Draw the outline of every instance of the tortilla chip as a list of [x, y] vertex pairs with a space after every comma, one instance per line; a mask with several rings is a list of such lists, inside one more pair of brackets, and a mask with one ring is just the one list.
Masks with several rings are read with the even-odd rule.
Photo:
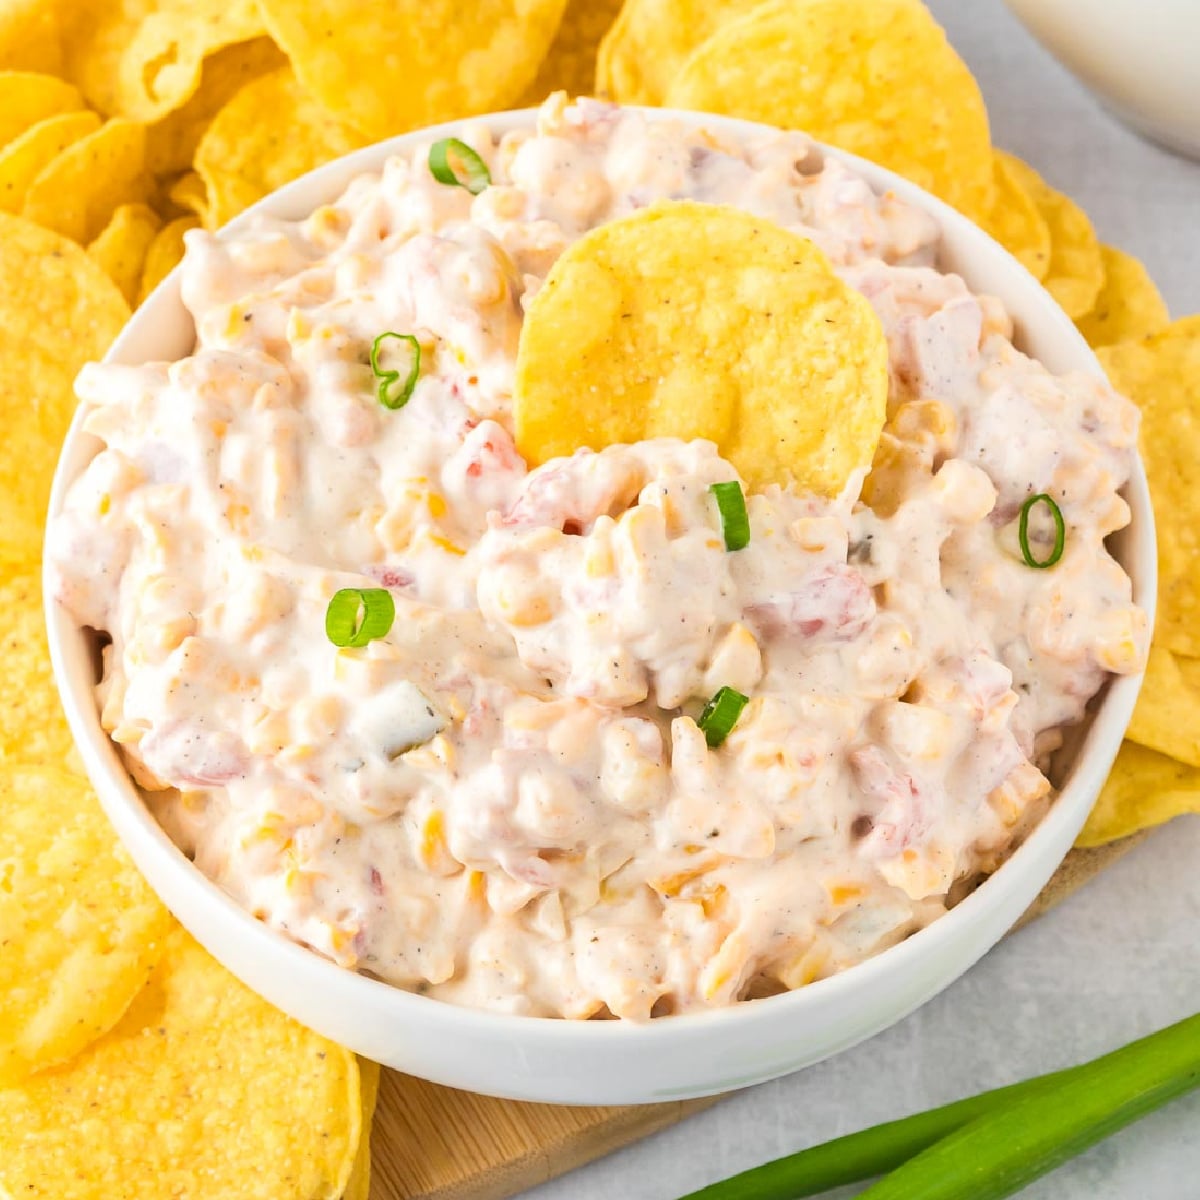
[[1143, 264], [1136, 258], [1108, 245], [1101, 245], [1101, 254], [1105, 275], [1104, 283], [1092, 310], [1076, 321], [1077, 326], [1093, 348], [1160, 332], [1169, 324], [1170, 318], [1166, 303]]
[[1068, 315], [1075, 319], [1081, 317], [1094, 307], [1104, 281], [1104, 266], [1096, 233], [1085, 213], [1069, 198], [1046, 183], [1032, 167], [1012, 155], [1004, 155], [1012, 175], [1033, 198], [1050, 231], [1050, 260], [1042, 284]]
[[137, 303], [147, 253], [162, 223], [156, 213], [143, 203], [118, 206], [105, 230], [87, 248], [89, 254], [118, 286], [126, 300], [133, 306]]
[[61, 706], [50, 663], [42, 605], [40, 570], [32, 566], [9, 575], [0, 584], [0, 651], [5, 670], [0, 675], [0, 756], [8, 769], [14, 761], [36, 766], [73, 770], [77, 763], [73, 741]]
[[[486, 0], [466, 7], [456, 0], [392, 0], [387, 4], [365, 5], [359, 0], [260, 0], [268, 31], [288, 56], [301, 83], [331, 114], [373, 140], [462, 116], [511, 107], [532, 83], [557, 31], [567, 0]], [[290, 132], [275, 120], [275, 129], [264, 129], [261, 135], [285, 139]]]
[[199, 227], [200, 223], [197, 217], [188, 215], [170, 222], [158, 232], [148, 249], [138, 292], [138, 304], [142, 303], [178, 264], [184, 256], [184, 235], [190, 230]]
[[29, 1200], [155, 1200], [169, 1196], [203, 1200], [337, 1200], [348, 1179], [361, 1134], [360, 1076], [356, 1056], [283, 1015], [236, 980], [178, 926], [170, 932], [149, 981], [113, 1030], [66, 1065], [40, 1074], [0, 1094], [0, 1185]]
[[575, 451], [662, 436], [712, 439], [752, 487], [787, 482], [827, 495], [839, 493], [853, 469], [869, 466], [884, 422], [887, 390], [887, 350], [882, 328], [868, 301], [840, 279], [812, 241], [739, 210], [690, 202], [663, 202], [592, 230], [560, 256], [524, 318], [516, 363], [514, 411], [517, 445], [532, 465]]
[[131, 313], [119, 290], [80, 246], [18, 217], [0, 213], [0, 363], [0, 420], [6, 433], [0, 459], [0, 560], [24, 564], [38, 561], [41, 554], [42, 526], [58, 452], [75, 407], [73, 380], [84, 363], [102, 356]]
[[1085, 847], [1101, 845], [1163, 823], [1183, 814], [1200, 811], [1200, 770], [1127, 740], [1122, 745], [1113, 767], [1094, 808], [1076, 842], [1077, 846]]
[[1195, 449], [1200, 443], [1200, 315], [1178, 320], [1156, 335], [1099, 348], [1097, 355], [1115, 387], [1139, 405], [1142, 412], [1141, 449], [1154, 504], [1159, 562], [1158, 606], [1154, 639], [1157, 645], [1179, 654], [1200, 658], [1200, 522], [1196, 516], [1200, 493], [1200, 466]]
[[42, 0], [0, 0], [0, 69], [42, 72], [57, 75], [63, 72], [63, 56], [60, 23], [61, 18], [56, 5]]
[[1136, 708], [1126, 735], [1130, 740], [1192, 766], [1200, 767], [1200, 692], [1195, 685], [1196, 668], [1200, 667], [1200, 660], [1183, 660], [1191, 664], [1190, 679], [1181, 668], [1180, 659], [1170, 651], [1160, 646], [1151, 646], [1145, 677]]
[[43, 169], [27, 190], [22, 213], [25, 218], [85, 245], [95, 239], [103, 231], [118, 205], [144, 200], [149, 188], [144, 169], [144, 127], [133, 122], [115, 119], [105, 123], [101, 128], [73, 143]]
[[36, 124], [50, 117], [84, 108], [82, 98], [77, 89], [63, 81], [52, 76], [33, 72], [0, 71], [0, 148], [4, 146]]
[[359, 1056], [358, 1062], [361, 1080], [362, 1129], [357, 1153], [343, 1196], [343, 1200], [369, 1200], [371, 1179], [371, 1134], [379, 1089], [381, 1070], [379, 1064]]
[[600, 43], [621, 9], [621, 0], [569, 0], [559, 28], [536, 77], [520, 102], [520, 106], [539, 105], [552, 91], [565, 90], [571, 97], [592, 94], [595, 86], [596, 61]]
[[626, 104], [662, 105], [671, 83], [693, 51], [726, 24], [758, 7], [761, 0], [627, 0], [600, 46], [596, 66], [596, 90], [598, 95]]
[[355, 130], [323, 110], [305, 90], [289, 67], [269, 73], [243, 87], [213, 120], [197, 148], [195, 167], [207, 185], [211, 225], [218, 228], [257, 200], [303, 174], [364, 144], [362, 137]]
[[714, 112], [799, 130], [897, 171], [978, 221], [991, 211], [993, 171], [987, 116], [979, 86], [920, 0], [805, 0], [771, 0], [723, 26], [694, 52], [671, 83], [665, 99], [667, 106]]
[[241, 87], [264, 74], [286, 64], [286, 58], [269, 38], [261, 37], [225, 47], [205, 59], [197, 88], [185, 104], [147, 127], [146, 157], [149, 170], [156, 175], [172, 174], [190, 167], [201, 138], [218, 111], [227, 104]]
[[103, 113], [147, 122], [157, 120], [186, 103], [198, 87], [204, 58], [225, 46], [264, 35], [265, 30], [255, 0], [58, 0], [64, 7], [65, 46], [68, 77], [77, 82], [90, 104]]
[[74, 112], [51, 117], [30, 128], [0, 151], [0, 211], [17, 213], [21, 211], [30, 187], [38, 176], [70, 146], [100, 129], [102, 119], [92, 112]]
[[[0, 787], [0, 925], [4, 950], [0, 957], [0, 1085], [11, 1085], [37, 1071], [72, 1058], [115, 1025], [144, 986], [170, 927], [170, 917], [124, 852], [86, 781], [63, 772], [6, 763]], [[0, 1178], [12, 1188], [2, 1164], [15, 1147], [6, 1144], [8, 1121], [0, 1117]]]
[[1015, 167], [1013, 157], [997, 149], [993, 153], [994, 193], [991, 211], [983, 224], [985, 231], [1008, 250], [1037, 279], [1044, 280], [1049, 269], [1051, 250], [1050, 228]]

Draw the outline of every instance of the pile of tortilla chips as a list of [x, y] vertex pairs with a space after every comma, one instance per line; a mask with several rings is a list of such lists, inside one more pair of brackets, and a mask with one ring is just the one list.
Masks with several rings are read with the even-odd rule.
[[[355, 147], [429, 123], [538, 102], [557, 87], [627, 102], [703, 109], [800, 129], [906, 174], [979, 222], [1041, 280], [1096, 348], [1116, 384], [1142, 406], [1144, 453], [1158, 516], [1162, 577], [1159, 624], [1145, 691], [1117, 764], [1082, 840], [1094, 845], [1200, 807], [1200, 575], [1194, 507], [1200, 427], [1200, 321], [1174, 322], [1142, 264], [1099, 241], [1086, 215], [1027, 165], [993, 146], [980, 89], [920, 0], [489, 0], [472, 5], [439, 0], [0, 0], [0, 417], [0, 629], [5, 657], [0, 692], [0, 1194], [91, 1200], [99, 1196], [366, 1197], [377, 1068], [306, 1031], [248, 992], [173, 924], [121, 849], [82, 776], [52, 685], [41, 618], [41, 530], [53, 467], [75, 403], [70, 384], [83, 362], [101, 356], [131, 312], [180, 259], [188, 229], [217, 227], [277, 186]], [[589, 282], [566, 255], [522, 353], [558, 352], [569, 333], [583, 362], [588, 340], [563, 302]], [[651, 276], [658, 268], [643, 218], [602, 234], [606, 254]], [[815, 261], [787, 283], [856, 328], [855, 305]], [[551, 424], [538, 431], [532, 390], [528, 437], [534, 458], [558, 451]], [[657, 343], [641, 347], [686, 384], [691, 364]], [[812, 486], [835, 489], [855, 458], [810, 471]], [[866, 418], [848, 437], [868, 459], [879, 430]], [[862, 330], [860, 372], [879, 376], [878, 348]], [[833, 371], [813, 384], [829, 394], [824, 417], [841, 412]], [[738, 404], [761, 409], [757, 380], [738, 381]], [[754, 345], [759, 329], [750, 317], [728, 335]], [[793, 449], [812, 468], [815, 440]], [[714, 231], [740, 253], [737, 229]], [[650, 307], [653, 289], [641, 287], [632, 299]], [[702, 269], [669, 260], [666, 273]]]

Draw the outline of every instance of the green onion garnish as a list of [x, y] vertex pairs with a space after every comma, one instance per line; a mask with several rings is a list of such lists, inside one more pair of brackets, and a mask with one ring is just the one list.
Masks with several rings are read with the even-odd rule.
[[[477, 195], [491, 184], [490, 172], [479, 154], [461, 140], [454, 138], [446, 138], [438, 141], [430, 148], [428, 160], [431, 173], [436, 180], [443, 184], [463, 187], [473, 195]], [[450, 161], [453, 154], [455, 162]]]
[[325, 631], [330, 643], [340, 648], [361, 648], [371, 641], [385, 636], [391, 629], [396, 614], [392, 595], [384, 588], [345, 588], [336, 592], [328, 603], [325, 620]]
[[1077, 1153], [1161, 1105], [1200, 1086], [1200, 1014], [1187, 1019], [1093, 1061], [873, 1127], [798, 1152], [688, 1194], [683, 1200], [797, 1200], [890, 1171], [894, 1172], [860, 1195], [862, 1200], [992, 1200], [1008, 1196]]
[[750, 540], [750, 526], [744, 497], [740, 483], [733, 481], [712, 484], [709, 490], [715, 496], [720, 513], [724, 538], [727, 551], [737, 551], [746, 547]]
[[[370, 365], [375, 376], [379, 381], [377, 394], [380, 404], [394, 410], [402, 409], [411, 397], [420, 372], [422, 351], [415, 335], [388, 331], [376, 336], [370, 351]], [[407, 371], [402, 380], [400, 370], [386, 367], [380, 362], [387, 349], [383, 344], [387, 339], [395, 339], [407, 344], [409, 351], [409, 361]]]
[[[1021, 507], [1018, 530], [1018, 538], [1024, 562], [1030, 567], [1040, 569], [1051, 567], [1061, 559], [1065, 545], [1065, 523], [1063, 515], [1057, 503], [1047, 493], [1038, 493], [1028, 498]], [[1055, 538], [1053, 548], [1049, 556], [1042, 560], [1036, 559], [1031, 551], [1028, 534], [1029, 517], [1032, 510], [1038, 503], [1044, 503], [1048, 508], [1053, 519], [1055, 527]]]
[[748, 700], [747, 696], [728, 686], [722, 686], [706, 704], [697, 722], [699, 729], [704, 733], [708, 745], [714, 749], [721, 745], [735, 726]]

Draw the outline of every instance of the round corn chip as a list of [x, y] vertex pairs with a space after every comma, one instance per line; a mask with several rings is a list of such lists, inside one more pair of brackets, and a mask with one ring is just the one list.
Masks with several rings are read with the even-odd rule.
[[82, 98], [76, 88], [53, 76], [32, 72], [0, 71], [0, 148], [36, 124], [50, 117], [84, 108]]
[[40, 559], [43, 521], [59, 449], [75, 407], [73, 380], [84, 363], [102, 356], [131, 313], [119, 290], [82, 248], [50, 231], [8, 214], [0, 214], [0, 363], [0, 423], [6, 431], [0, 453], [0, 561], [27, 563]]
[[1143, 264], [1136, 258], [1108, 245], [1101, 245], [1101, 255], [1105, 276], [1105, 281], [1092, 310], [1075, 322], [1091, 346], [1097, 347], [1157, 333], [1166, 328], [1170, 319], [1166, 303]]
[[[170, 917], [126, 855], [86, 781], [61, 771], [7, 764], [0, 795], [0, 885], [0, 1084], [11, 1084], [40, 1069], [68, 1060], [113, 1027], [145, 984], [170, 928]], [[0, 1117], [0, 1163], [15, 1150], [3, 1140], [12, 1127], [7, 1117]], [[11, 1189], [13, 1183], [0, 1166], [0, 1176]]]
[[0, 69], [33, 71], [59, 75], [63, 68], [61, 25], [63, 18], [58, 5], [41, 0], [1, 0], [0, 5]]
[[0, 581], [0, 653], [5, 668], [0, 678], [0, 758], [34, 765], [72, 769], [75, 757], [73, 741], [61, 707], [50, 663], [43, 613], [40, 572], [31, 566]]
[[87, 252], [119, 287], [127, 302], [133, 305], [137, 302], [147, 253], [161, 225], [161, 221], [155, 212], [144, 204], [119, 205], [104, 231], [87, 247]]
[[147, 297], [166, 277], [182, 259], [184, 254], [184, 235], [190, 230], [200, 226], [198, 217], [188, 215], [172, 221], [158, 231], [147, 252], [138, 293], [138, 304], [143, 303]]
[[1014, 166], [1015, 160], [1003, 151], [995, 150], [993, 155], [994, 189], [992, 207], [983, 225], [985, 231], [1008, 250], [1037, 279], [1044, 280], [1050, 265], [1051, 241], [1049, 226]]
[[537, 75], [520, 102], [521, 105], [537, 105], [555, 90], [566, 90], [570, 96], [590, 95], [594, 89], [598, 46], [622, 7], [620, 0], [569, 0], [557, 32]]
[[28, 1200], [165, 1200], [334, 1200], [342, 1194], [359, 1143], [362, 1117], [359, 1068], [353, 1053], [318, 1036], [278, 1011], [241, 984], [178, 927], [171, 932], [149, 980], [117, 1026], [72, 1061], [0, 1093], [0, 1185]]
[[539, 464], [584, 445], [593, 449], [660, 436], [711, 439], [752, 486], [793, 482], [803, 489], [836, 495], [854, 469], [869, 466], [884, 421], [887, 389], [887, 350], [882, 328], [868, 302], [839, 278], [816, 246], [803, 237], [736, 209], [690, 202], [665, 202], [588, 232], [559, 258], [524, 318], [516, 364], [514, 415], [518, 446], [529, 461]]
[[50, 117], [30, 128], [0, 151], [0, 211], [18, 213], [22, 208], [29, 189], [38, 175], [70, 146], [100, 129], [102, 123], [99, 116], [90, 112], [73, 112]]
[[[359, 0], [259, 0], [269, 33], [287, 54], [301, 82], [330, 113], [374, 139], [463, 116], [512, 106], [532, 83], [556, 33], [567, 0], [480, 0], [466, 7], [456, 0], [392, 0], [387, 4], [365, 5]], [[272, 113], [281, 141], [292, 132]]]
[[1078, 205], [1046, 183], [1032, 167], [1012, 155], [1004, 155], [1011, 173], [1033, 199], [1049, 228], [1051, 244], [1049, 265], [1041, 282], [1068, 315], [1074, 319], [1081, 317], [1094, 306], [1103, 284], [1104, 272], [1099, 243], [1090, 221]]
[[598, 94], [622, 103], [632, 104], [661, 105], [671, 83], [690, 54], [721, 27], [757, 8], [763, 0], [627, 0], [600, 47], [596, 65], [596, 89]]
[[902, 174], [978, 221], [991, 210], [993, 172], [987, 114], [977, 83], [920, 0], [804, 0], [771, 0], [719, 29], [690, 56], [671, 83], [666, 96], [668, 106], [714, 112], [804, 131], [813, 137], [862, 156]]
[[227, 45], [264, 35], [265, 31], [255, 0], [58, 0], [63, 7], [64, 46], [68, 77], [77, 83], [90, 104], [105, 114], [151, 122], [182, 106], [197, 89], [205, 57]]
[[305, 90], [289, 67], [262, 76], [241, 88], [213, 120], [197, 148], [195, 166], [208, 188], [209, 219], [213, 228], [221, 226], [257, 200], [295, 178], [364, 144], [362, 137], [355, 130], [324, 110]]
[[1088, 847], [1101, 845], [1163, 823], [1185, 813], [1200, 812], [1200, 769], [1187, 765], [1127, 740], [1122, 746], [1094, 808], [1076, 842], [1077, 846]]
[[202, 136], [216, 114], [242, 86], [268, 72], [286, 64], [286, 58], [269, 38], [261, 37], [225, 47], [205, 59], [199, 84], [188, 102], [147, 127], [146, 155], [148, 169], [156, 176], [185, 170], [190, 167]]
[[1160, 333], [1098, 349], [1097, 356], [1115, 387], [1138, 405], [1142, 412], [1141, 451], [1152, 494], [1156, 522], [1159, 572], [1155, 643], [1178, 654], [1200, 657], [1200, 554], [1200, 524], [1196, 517], [1197, 499], [1200, 495], [1200, 465], [1194, 449], [1200, 442], [1200, 316], [1190, 316], [1175, 322]]
[[371, 1136], [374, 1114], [378, 1098], [381, 1070], [379, 1064], [359, 1056], [358, 1062], [361, 1082], [362, 1127], [358, 1148], [342, 1200], [369, 1200], [371, 1177]]
[[1151, 646], [1144, 681], [1126, 736], [1134, 742], [1196, 767], [1200, 767], [1200, 688], [1197, 683], [1200, 660], [1183, 658], [1160, 646]]
[[44, 168], [27, 190], [21, 216], [85, 245], [100, 234], [119, 204], [144, 200], [148, 190], [144, 167], [144, 127], [132, 121], [116, 119], [107, 122], [99, 129], [70, 145]]

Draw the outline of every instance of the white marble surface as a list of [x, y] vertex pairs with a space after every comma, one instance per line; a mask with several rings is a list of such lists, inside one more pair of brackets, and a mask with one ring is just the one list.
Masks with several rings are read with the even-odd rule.
[[[1188, 1015], [1200, 1005], [1200, 818], [1186, 818], [1168, 826], [1057, 910], [1006, 941], [963, 979], [905, 1022], [850, 1052], [794, 1076], [738, 1094], [675, 1128], [526, 1194], [527, 1200], [666, 1200], [771, 1158], [867, 1125], [1085, 1059]], [[979, 79], [992, 115], [994, 141], [1030, 160], [1050, 181], [1084, 204], [1104, 238], [1146, 261], [1176, 316], [1200, 310], [1200, 167], [1143, 143], [1109, 117], [1022, 29], [998, 0], [933, 0], [932, 8]], [[1112, 1138], [1022, 1193], [1031, 1200], [1196, 1200], [1200, 1195], [1200, 1094], [1195, 1094]]]

